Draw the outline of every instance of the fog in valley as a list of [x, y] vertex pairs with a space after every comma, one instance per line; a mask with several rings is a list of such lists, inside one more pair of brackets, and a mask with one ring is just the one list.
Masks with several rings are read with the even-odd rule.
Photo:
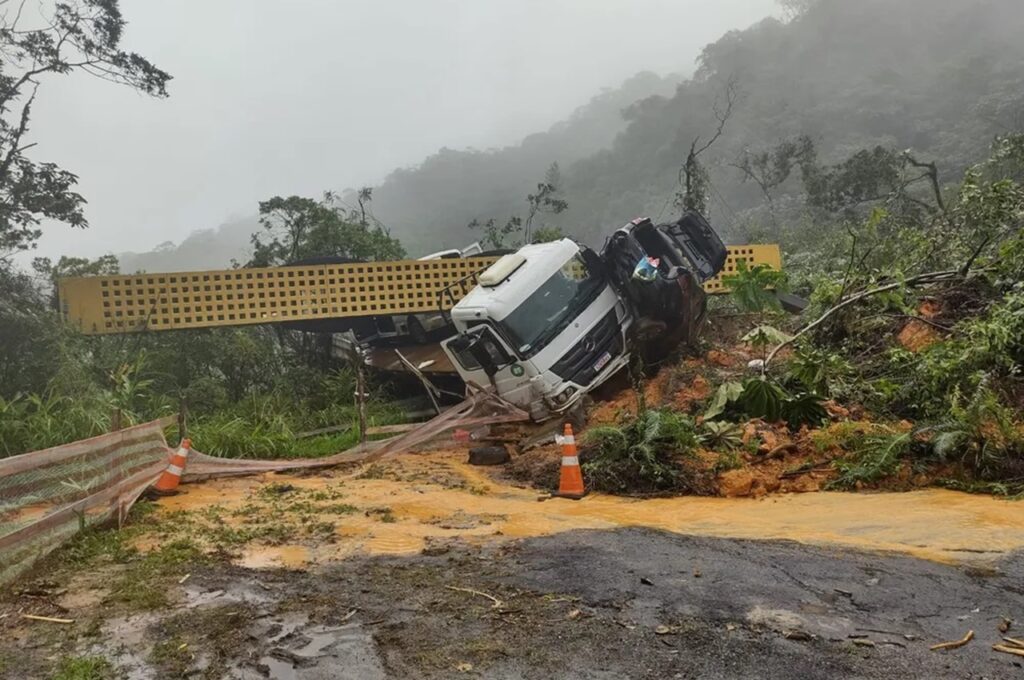
[[[682, 1], [500, 0], [485, 2], [394, 0], [386, 2], [153, 2], [134, 0], [123, 3], [126, 48], [138, 51], [173, 76], [166, 100], [151, 99], [128, 89], [82, 77], [55, 79], [41, 87], [31, 133], [41, 141], [33, 154], [78, 174], [90, 229], [72, 231], [59, 224], [48, 224], [36, 254], [96, 256], [108, 252], [145, 251], [165, 242], [179, 243], [191, 232], [230, 223], [225, 239], [206, 240], [170, 263], [177, 267], [226, 265], [254, 229], [258, 201], [277, 195], [319, 196], [321, 192], [377, 184], [394, 168], [414, 166], [443, 147], [487, 149], [512, 144], [569, 116], [575, 108], [640, 71], [688, 76], [702, 47], [729, 29], [744, 27], [777, 10], [773, 0]], [[623, 123], [614, 111], [581, 141], [576, 156], [608, 144]], [[671, 91], [676, 78], [635, 88], [633, 98]], [[153, 259], [125, 262], [128, 269], [157, 266]]]

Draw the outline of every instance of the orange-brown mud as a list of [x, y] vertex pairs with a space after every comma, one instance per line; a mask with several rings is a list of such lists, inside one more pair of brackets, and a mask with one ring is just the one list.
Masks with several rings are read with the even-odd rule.
[[[226, 550], [237, 564], [250, 567], [301, 567], [357, 555], [399, 555], [442, 550], [450, 540], [483, 544], [583, 529], [649, 527], [681, 534], [739, 538], [782, 539], [820, 545], [836, 545], [872, 550], [895, 551], [944, 562], [993, 557], [1024, 547], [1024, 516], [1012, 502], [936, 489], [900, 494], [826, 493], [776, 496], [758, 500], [691, 497], [635, 499], [593, 494], [578, 502], [552, 498], [539, 503], [537, 491], [503, 483], [464, 462], [464, 452], [438, 452], [427, 454], [405, 454], [352, 475], [297, 476], [278, 474], [186, 484], [179, 495], [158, 501], [158, 517], [164, 533], [143, 534], [137, 545], [145, 550], [179, 535], [171, 523], [181, 521], [181, 531], [206, 543], [208, 549]], [[217, 544], [221, 524], [253, 539], [227, 545]], [[261, 531], [276, 524], [284, 525], [281, 531]]]

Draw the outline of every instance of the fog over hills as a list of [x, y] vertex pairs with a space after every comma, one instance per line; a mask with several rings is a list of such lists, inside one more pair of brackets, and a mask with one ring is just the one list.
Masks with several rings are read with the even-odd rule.
[[[769, 149], [782, 141], [806, 134], [814, 143], [821, 163], [836, 163], [862, 148], [912, 149], [922, 158], [938, 160], [944, 177], [953, 183], [965, 166], [983, 154], [990, 138], [1019, 124], [1024, 115], [1024, 18], [1018, 0], [973, 0], [939, 3], [929, 0], [820, 0], [791, 20], [768, 18], [746, 29], [730, 31], [703, 49], [692, 77], [641, 72], [616, 87], [605, 90], [548, 130], [527, 136], [520, 143], [496, 149], [443, 148], [414, 166], [393, 170], [374, 190], [373, 211], [413, 254], [462, 245], [480, 236], [465, 227], [472, 220], [504, 220], [525, 210], [525, 198], [552, 163], [559, 163], [567, 212], [546, 219], [568, 234], [596, 244], [612, 229], [638, 215], [670, 217], [681, 165], [693, 140], [710, 138], [718, 127], [715, 111], [731, 83], [736, 93], [735, 106], [718, 142], [702, 157], [710, 182], [710, 219], [729, 239], [768, 238], [762, 192], [735, 167], [744, 153]], [[178, 245], [121, 257], [124, 270], [219, 266], [243, 255], [256, 219], [240, 217], [214, 230], [194, 233]], [[776, 188], [779, 206], [796, 202], [802, 189], [796, 176]], [[691, 66], [682, 60], [677, 71], [686, 73]]]

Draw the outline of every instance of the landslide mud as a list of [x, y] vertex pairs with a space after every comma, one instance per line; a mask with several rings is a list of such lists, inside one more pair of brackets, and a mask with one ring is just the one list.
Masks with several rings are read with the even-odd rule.
[[[453, 539], [479, 545], [513, 539], [551, 535], [573, 530], [647, 527], [685, 535], [756, 539], [780, 539], [821, 546], [833, 545], [872, 551], [892, 551], [940, 562], [985, 562], [1024, 548], [1024, 506], [1010, 501], [937, 489], [895, 494], [820, 493], [745, 499], [683, 497], [640, 500], [593, 494], [578, 502], [555, 498], [540, 502], [537, 491], [512, 486], [464, 463], [464, 452], [404, 455], [353, 474], [314, 476], [274, 474], [185, 485], [179, 496], [159, 500], [157, 518], [204, 516], [244, 534], [254, 528], [253, 519], [290, 522], [295, 531], [269, 532], [272, 541], [258, 536], [235, 547], [233, 562], [252, 568], [284, 567], [296, 569], [355, 555], [404, 555], [440, 549]], [[144, 536], [138, 545], [144, 549], [168, 538]]]

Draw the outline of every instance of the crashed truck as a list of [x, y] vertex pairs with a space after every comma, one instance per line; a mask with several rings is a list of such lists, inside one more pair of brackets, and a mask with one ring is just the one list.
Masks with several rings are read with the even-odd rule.
[[610, 235], [599, 253], [568, 238], [548, 243], [528, 245], [502, 257], [478, 276], [477, 285], [449, 311], [457, 334], [441, 345], [465, 383], [492, 386], [499, 396], [527, 411], [536, 422], [562, 414], [579, 405], [581, 399], [639, 356], [648, 362], [659, 360], [681, 344], [692, 344], [706, 320], [707, 300], [702, 284], [723, 269], [728, 249], [703, 216], [690, 211], [675, 223], [655, 225], [649, 218], [636, 219]]

